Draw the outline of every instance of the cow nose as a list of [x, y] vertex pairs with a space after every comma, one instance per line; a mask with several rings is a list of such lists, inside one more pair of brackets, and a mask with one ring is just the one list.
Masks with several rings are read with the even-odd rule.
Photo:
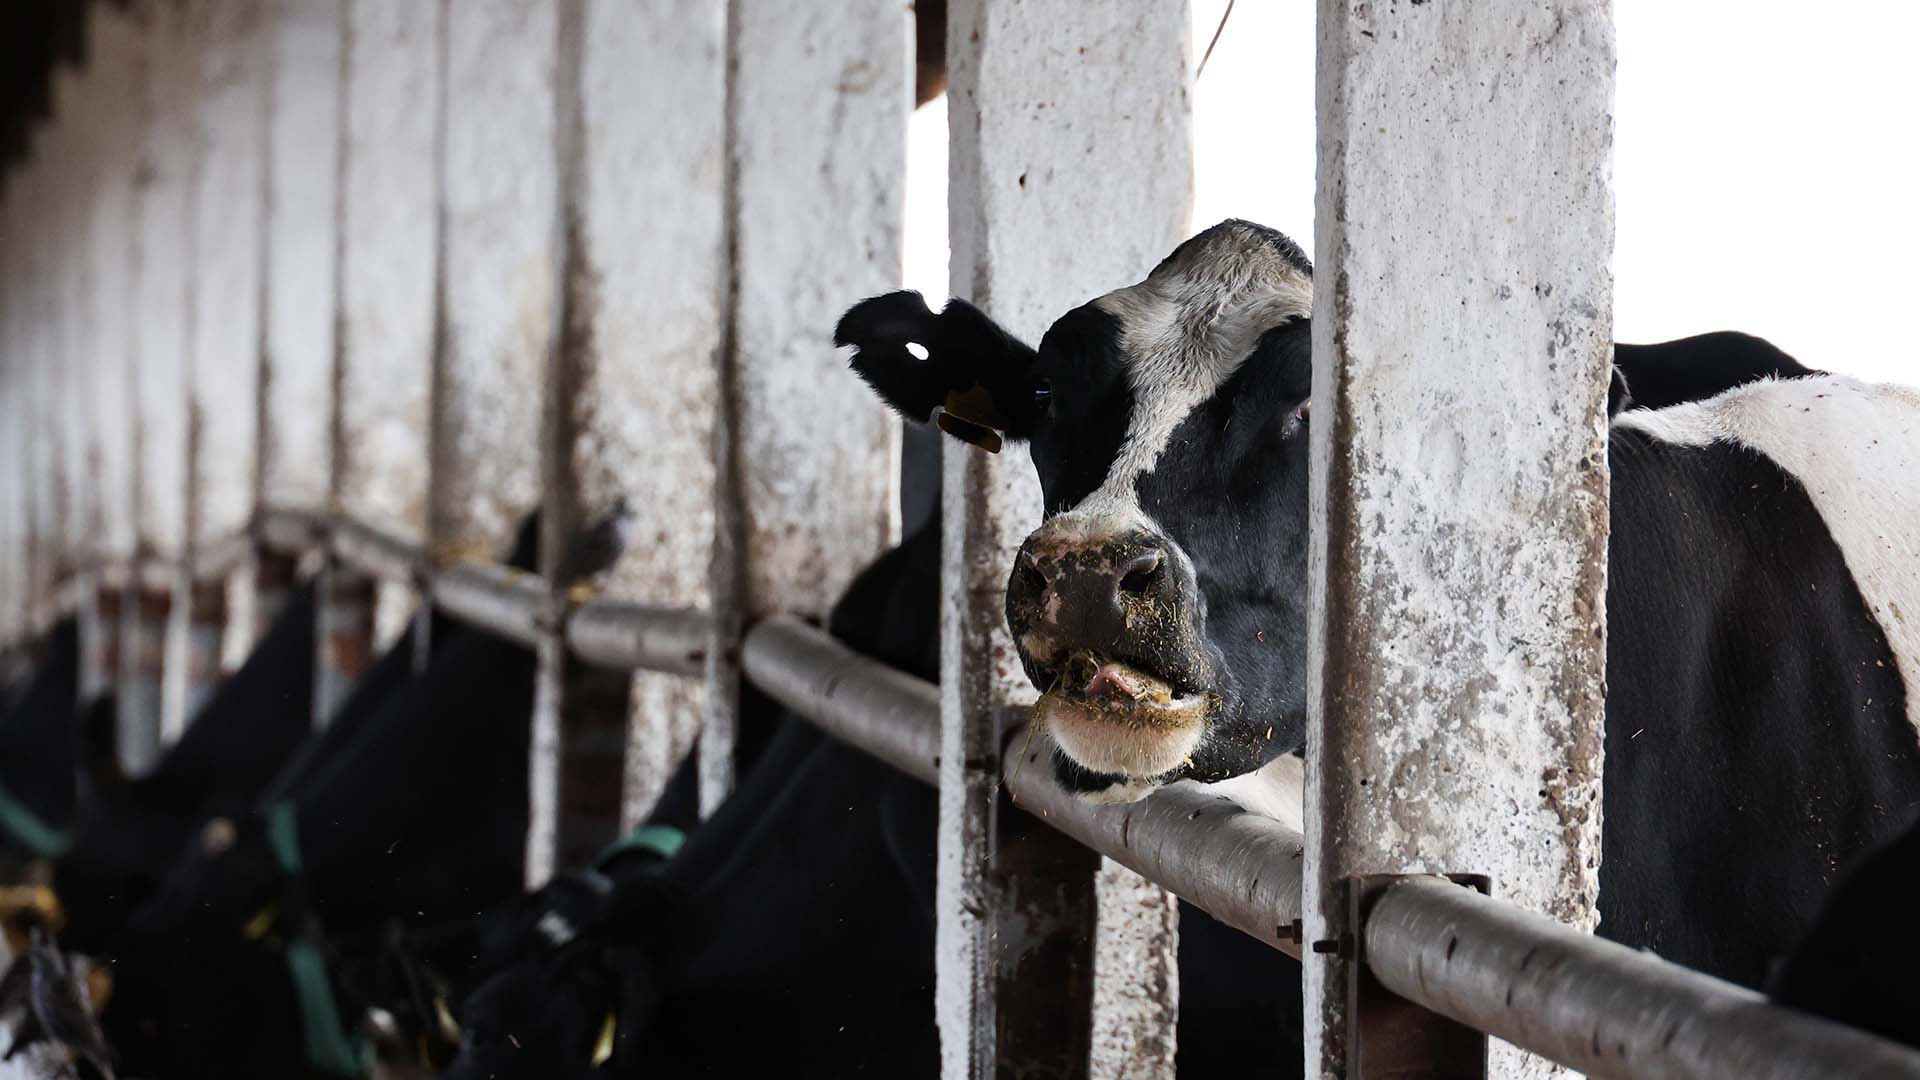
[[1159, 601], [1170, 599], [1175, 587], [1168, 579], [1169, 556], [1163, 547], [1149, 538], [1136, 535], [1114, 539], [1064, 542], [1037, 534], [1021, 547], [1008, 588], [1009, 623], [1017, 636], [1042, 627], [1065, 639], [1114, 646], [1134, 630], [1141, 611], [1152, 611]]

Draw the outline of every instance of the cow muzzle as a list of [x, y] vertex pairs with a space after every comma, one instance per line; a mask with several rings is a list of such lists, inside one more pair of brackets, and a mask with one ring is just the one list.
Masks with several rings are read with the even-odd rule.
[[1139, 780], [1156, 779], [1179, 769], [1190, 756], [1218, 699], [1206, 690], [1212, 680], [1201, 642], [1198, 591], [1190, 570], [1171, 543], [1139, 529], [1102, 537], [1051, 523], [1027, 538], [1016, 558], [1007, 593], [1007, 617], [1026, 672], [1042, 695], [1035, 712], [1066, 756], [1084, 768]]

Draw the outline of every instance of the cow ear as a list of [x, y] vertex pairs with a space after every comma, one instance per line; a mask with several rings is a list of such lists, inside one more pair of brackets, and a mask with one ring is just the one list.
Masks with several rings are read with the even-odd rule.
[[1629, 385], [1624, 373], [1619, 366], [1612, 366], [1611, 371], [1607, 410], [1607, 414], [1610, 419], [1631, 406], [1633, 401]]
[[1024, 438], [1031, 430], [1033, 405], [1030, 390], [1023, 392], [1035, 352], [970, 304], [952, 299], [939, 314], [931, 313], [918, 292], [902, 291], [866, 300], [849, 309], [835, 329], [835, 344], [855, 347], [850, 366], [889, 405], [909, 419], [920, 422], [933, 418], [946, 433], [996, 452], [1003, 437]]

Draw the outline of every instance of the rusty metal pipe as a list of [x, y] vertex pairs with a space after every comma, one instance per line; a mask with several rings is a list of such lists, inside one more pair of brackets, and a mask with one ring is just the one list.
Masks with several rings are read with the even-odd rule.
[[843, 741], [928, 784], [937, 784], [939, 748], [939, 688], [857, 653], [799, 618], [782, 615], [763, 620], [746, 635], [742, 655], [743, 672], [764, 692]]
[[592, 600], [573, 611], [566, 625], [566, 643], [579, 659], [600, 667], [630, 670], [647, 670], [686, 675], [701, 675], [711, 633], [711, 620], [700, 610], [666, 609], [616, 601]]
[[1427, 1008], [1590, 1075], [1672, 1080], [1800, 1080], [1920, 1077], [1920, 1053], [1840, 1024], [1770, 1004], [1759, 994], [1590, 935], [1443, 879], [1419, 875], [1390, 885], [1375, 900], [1360, 937], [1363, 959], [1386, 989]]
[[414, 583], [425, 569], [425, 559], [415, 546], [363, 523], [344, 518], [336, 521], [331, 531], [330, 546], [332, 553], [341, 563], [368, 576], [382, 580]]

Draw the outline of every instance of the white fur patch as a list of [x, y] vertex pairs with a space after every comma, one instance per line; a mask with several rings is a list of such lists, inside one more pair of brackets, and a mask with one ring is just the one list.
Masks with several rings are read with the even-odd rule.
[[1243, 224], [1229, 223], [1208, 231], [1138, 284], [1110, 292], [1093, 303], [1119, 321], [1128, 381], [1135, 405], [1121, 447], [1101, 487], [1064, 516], [1126, 527], [1142, 524], [1135, 485], [1138, 478], [1152, 470], [1181, 422], [1237, 371], [1266, 330], [1311, 315], [1312, 278], [1278, 252], [1269, 239]]
[[1249, 812], [1274, 819], [1294, 829], [1304, 831], [1304, 762], [1298, 754], [1287, 754], [1276, 758], [1256, 771], [1209, 784], [1197, 785], [1208, 792], [1229, 799]]
[[1838, 375], [1755, 382], [1708, 399], [1657, 410], [1629, 410], [1615, 419], [1614, 427], [1640, 431], [1663, 442], [1700, 447], [1719, 441], [1741, 445], [1763, 454], [1803, 484], [1841, 553], [1861, 595], [1886, 636], [1905, 690], [1907, 717], [1920, 734], [1920, 391], [1892, 384], [1871, 384]]

